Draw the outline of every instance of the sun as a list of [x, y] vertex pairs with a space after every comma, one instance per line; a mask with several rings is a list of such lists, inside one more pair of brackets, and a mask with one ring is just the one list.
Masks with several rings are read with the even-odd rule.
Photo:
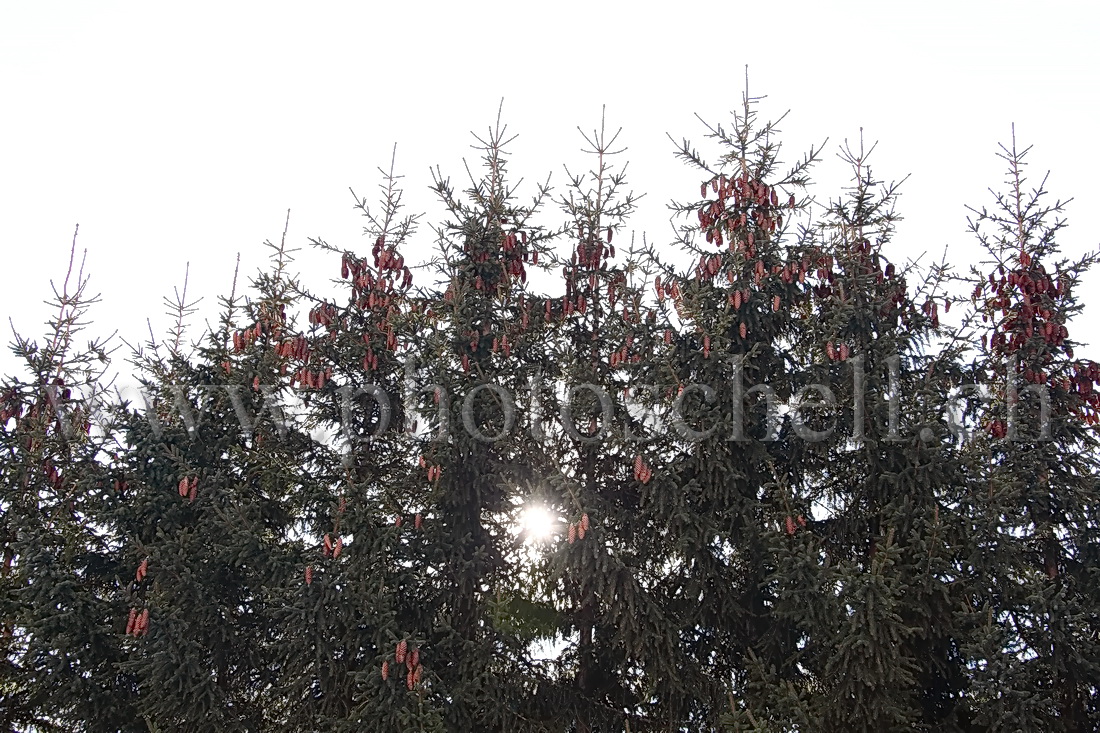
[[533, 504], [525, 507], [520, 514], [520, 528], [528, 542], [536, 542], [548, 540], [555, 532], [557, 523], [554, 514], [543, 505]]

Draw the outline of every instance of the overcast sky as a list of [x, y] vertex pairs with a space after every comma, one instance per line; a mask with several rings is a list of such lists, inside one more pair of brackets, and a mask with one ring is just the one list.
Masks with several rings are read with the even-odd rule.
[[[1100, 54], [1088, 3], [955, 2], [919, 3], [719, 2], [667, 4], [658, 12], [636, 3], [76, 3], [6, 3], [0, 6], [0, 247], [3, 258], [0, 310], [26, 335], [40, 332], [50, 280], [63, 274], [75, 225], [102, 303], [92, 312], [99, 333], [116, 329], [131, 342], [144, 339], [148, 316], [159, 334], [169, 326], [160, 302], [191, 266], [191, 292], [205, 297], [202, 318], [216, 318], [215, 296], [227, 293], [237, 252], [247, 275], [265, 263], [264, 239], [278, 240], [290, 208], [289, 241], [301, 247], [313, 236], [340, 246], [369, 251], [349, 189], [371, 194], [395, 144], [411, 210], [439, 212], [428, 191], [433, 164], [461, 183], [472, 131], [485, 131], [503, 98], [504, 120], [518, 137], [511, 149], [513, 177], [564, 184], [563, 166], [585, 167], [578, 128], [598, 125], [601, 107], [629, 150], [629, 181], [644, 198], [633, 225], [658, 244], [671, 240], [666, 203], [698, 192], [698, 177], [674, 159], [667, 133], [706, 144], [695, 114], [723, 123], [740, 101], [746, 63], [752, 92], [766, 95], [762, 115], [790, 114], [782, 127], [787, 161], [829, 138], [816, 193], [827, 199], [844, 174], [834, 152], [845, 138], [880, 142], [871, 163], [879, 178], [907, 180], [898, 208], [903, 217], [892, 258], [943, 253], [962, 268], [974, 257], [964, 204], [983, 205], [1004, 174], [996, 152], [1015, 122], [1018, 142], [1035, 146], [1030, 158], [1034, 182], [1049, 168], [1051, 196], [1073, 197], [1063, 247], [1076, 255], [1100, 243], [1092, 213], [1100, 209], [1094, 137], [1100, 105]], [[1092, 313], [1070, 332], [1100, 345], [1100, 295], [1088, 294]], [[338, 271], [338, 260], [314, 259], [299, 268], [318, 289]], [[419, 241], [427, 248], [433, 238], [425, 227]], [[560, 222], [560, 213], [547, 211], [546, 224]]]

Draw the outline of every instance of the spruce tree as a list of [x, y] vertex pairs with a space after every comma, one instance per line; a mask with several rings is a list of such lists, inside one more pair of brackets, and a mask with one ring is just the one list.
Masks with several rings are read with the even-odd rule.
[[[326, 446], [324, 465], [318, 465], [296, 497], [294, 511], [300, 534], [300, 552], [293, 582], [285, 586], [275, 637], [280, 679], [279, 693], [292, 701], [276, 730], [438, 729], [438, 714], [410, 692], [432, 663], [417, 648], [432, 620], [425, 603], [424, 572], [418, 557], [426, 534], [409, 441], [403, 430], [406, 417], [400, 398], [405, 374], [402, 350], [409, 346], [407, 331], [414, 306], [410, 291], [414, 279], [401, 251], [416, 228], [416, 217], [402, 216], [399, 180], [392, 165], [382, 176], [380, 208], [372, 210], [365, 198], [356, 198], [356, 207], [367, 221], [364, 231], [370, 254], [337, 248], [318, 238], [312, 241], [319, 249], [339, 255], [340, 303], [301, 291], [309, 306], [309, 332], [302, 337], [305, 358], [290, 367], [310, 433]], [[409, 651], [395, 659], [395, 648], [403, 644]]]
[[1074, 355], [1079, 344], [1070, 337], [1069, 321], [1082, 312], [1079, 294], [1082, 277], [1097, 260], [1096, 251], [1074, 260], [1061, 256], [1058, 237], [1065, 225], [1063, 201], [1049, 202], [1044, 180], [1028, 190], [1024, 160], [1030, 149], [1018, 150], [1014, 140], [999, 153], [1008, 166], [1005, 188], [996, 192], [993, 208], [972, 209], [971, 229], [987, 255], [971, 282], [976, 336], [981, 340], [973, 361], [975, 376], [989, 391], [973, 401], [971, 456], [979, 479], [963, 497], [960, 508], [971, 525], [963, 568], [974, 576], [965, 607], [958, 609], [960, 617], [974, 628], [965, 648], [972, 667], [973, 698], [978, 720], [990, 730], [1094, 731], [1100, 719], [1098, 707], [1100, 600], [1095, 569], [1097, 545], [1097, 445], [1094, 427], [1098, 420], [1100, 365]]
[[193, 355], [185, 340], [185, 322], [193, 308], [184, 290], [174, 302], [177, 327], [166, 344], [152, 341], [133, 355], [142, 383], [144, 405], [119, 404], [119, 428], [125, 449], [117, 467], [120, 496], [112, 521], [128, 578], [126, 593], [129, 617], [122, 615], [128, 659], [119, 667], [137, 680], [136, 705], [149, 730], [260, 730], [288, 708], [287, 702], [270, 694], [278, 683], [276, 659], [272, 652], [277, 618], [287, 600], [278, 592], [288, 578], [301, 578], [295, 539], [299, 518], [293, 510], [296, 495], [309, 488], [309, 477], [320, 461], [316, 444], [273, 403], [278, 391], [286, 385], [287, 346], [298, 342], [286, 315], [294, 300], [286, 270], [290, 262], [284, 236], [273, 248], [273, 268], [254, 282], [259, 298], [241, 303], [234, 292], [226, 301], [221, 326], [207, 333]]
[[16, 335], [12, 348], [24, 371], [0, 382], [0, 547], [0, 647], [4, 651], [0, 681], [0, 726], [5, 730], [141, 730], [134, 722], [134, 679], [119, 667], [126, 655], [121, 635], [125, 610], [122, 591], [131, 570], [121, 563], [118, 539], [108, 529], [109, 514], [119, 487], [103, 469], [117, 453], [113, 431], [102, 413], [107, 403], [110, 340], [94, 339], [83, 346], [78, 343], [96, 301], [74, 238], [68, 268], [61, 283], [52, 283], [54, 314], [41, 341]]
[[412, 351], [414, 390], [427, 399], [425, 434], [416, 448], [414, 474], [423, 486], [427, 535], [416, 560], [425, 576], [423, 598], [433, 624], [419, 640], [429, 672], [421, 693], [442, 710], [443, 730], [526, 731], [554, 730], [555, 704], [545, 666], [531, 657], [531, 633], [522, 622], [525, 595], [525, 557], [513, 531], [523, 498], [539, 483], [538, 467], [546, 465], [525, 410], [515, 402], [547, 367], [548, 351], [543, 339], [546, 322], [556, 316], [554, 305], [531, 296], [526, 285], [527, 271], [546, 247], [546, 234], [536, 218], [548, 191], [544, 184], [527, 204], [520, 203], [509, 179], [506, 128], [498, 121], [475, 146], [482, 156], [482, 176], [470, 174], [469, 187], [459, 193], [437, 168], [433, 189], [446, 210], [445, 219], [434, 227], [438, 252], [430, 264], [441, 284], [425, 298], [421, 314], [423, 326]]
[[566, 168], [569, 183], [557, 202], [567, 217], [561, 236], [570, 246], [554, 263], [561, 268], [564, 290], [555, 324], [552, 366], [545, 378], [556, 387], [545, 395], [545, 440], [553, 459], [547, 478], [555, 493], [552, 505], [563, 526], [544, 556], [548, 596], [556, 602], [561, 640], [559, 677], [567, 694], [564, 723], [580, 733], [639, 725], [646, 694], [643, 669], [652, 666], [662, 645], [651, 638], [664, 624], [659, 615], [638, 612], [642, 608], [654, 609], [646, 581], [662, 562], [640, 504], [639, 484], [629, 479], [643, 434], [644, 416], [629, 409], [638, 394], [633, 378], [654, 349], [653, 325], [656, 313], [644, 303], [643, 250], [624, 234], [637, 199], [626, 187], [625, 170], [613, 161], [624, 152], [602, 118], [599, 129], [582, 135], [591, 167], [579, 175]]

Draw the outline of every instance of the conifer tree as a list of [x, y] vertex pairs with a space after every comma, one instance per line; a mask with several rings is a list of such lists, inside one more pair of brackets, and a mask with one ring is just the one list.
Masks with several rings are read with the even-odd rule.
[[442, 711], [445, 731], [550, 731], [556, 711], [546, 670], [531, 657], [531, 638], [522, 621], [525, 596], [523, 554], [513, 530], [523, 497], [539, 482], [538, 467], [546, 464], [532, 430], [528, 412], [515, 403], [546, 368], [545, 323], [556, 316], [554, 304], [534, 298], [526, 288], [527, 268], [536, 265], [548, 237], [536, 218], [549, 189], [541, 185], [529, 204], [519, 203], [515, 186], [509, 182], [506, 128], [498, 121], [475, 146], [482, 155], [483, 175], [470, 174], [470, 186], [459, 194], [437, 169], [433, 189], [446, 209], [446, 219], [435, 227], [438, 252], [430, 265], [443, 283], [425, 299], [423, 331], [415, 343], [415, 390], [431, 399], [417, 476], [429, 487], [425, 501], [429, 533], [417, 561], [431, 574], [428, 602], [435, 627], [424, 631], [423, 653], [431, 665], [424, 692]]
[[[699, 217], [699, 228], [685, 227], [683, 242], [699, 259], [692, 273], [664, 280], [662, 294], [673, 301], [681, 328], [671, 324], [676, 382], [724, 386], [696, 401], [695, 419], [718, 429], [671, 448], [667, 468], [658, 471], [653, 495], [673, 512], [669, 556], [681, 561], [668, 575], [679, 583], [680, 645], [693, 648], [692, 662], [680, 669], [678, 680], [690, 679], [679, 724], [713, 726], [729, 695], [728, 726], [735, 730], [792, 730], [826, 726], [857, 730], [901, 730], [954, 719], [949, 698], [958, 691], [960, 661], [953, 648], [942, 568], [949, 559], [946, 531], [938, 524], [938, 495], [952, 484], [959, 461], [948, 444], [943, 417], [952, 383], [953, 344], [935, 359], [924, 356], [939, 319], [930, 291], [913, 293], [881, 252], [893, 231], [893, 188], [878, 196], [861, 152], [844, 154], [855, 172], [851, 196], [830, 206], [819, 228], [783, 229], [783, 217], [796, 214], [815, 150], [783, 177], [776, 177], [775, 124], [757, 125], [749, 96], [731, 132], [716, 126], [711, 133], [728, 151], [714, 168], [685, 142], [680, 155], [705, 172], [701, 203], [681, 208]], [[727, 253], [719, 255], [693, 243], [696, 232]], [[918, 423], [899, 432], [898, 412]], [[924, 290], [935, 289], [942, 278], [934, 271]]]
[[956, 729], [962, 669], [951, 612], [959, 597], [950, 584], [954, 548], [961, 531], [943, 508], [966, 473], [948, 422], [951, 395], [960, 378], [956, 364], [962, 344], [952, 339], [940, 341], [940, 300], [947, 311], [944, 266], [922, 273], [914, 267], [900, 269], [884, 255], [894, 232], [896, 185], [881, 186], [873, 177], [861, 142], [858, 150], [845, 146], [842, 156], [854, 173], [849, 195], [830, 204], [817, 234], [823, 257], [814, 279], [811, 320], [806, 323], [803, 343], [824, 362], [824, 369], [807, 365], [808, 381], [836, 386], [836, 423], [844, 428], [823, 441], [802, 439], [796, 460], [803, 465], [799, 504], [814, 511], [804, 533], [786, 518], [785, 533], [801, 540], [783, 553], [792, 567], [777, 564], [774, 581], [784, 589], [777, 602], [777, 615], [795, 622], [800, 650], [794, 661], [806, 686], [801, 716], [822, 726], [858, 730]]
[[273, 245], [273, 268], [254, 282], [260, 298], [241, 304], [233, 293], [226, 301], [221, 327], [205, 334], [204, 343], [191, 355], [184, 340], [185, 320], [193, 309], [184, 289], [173, 303], [177, 325], [168, 344], [154, 342], [134, 354], [144, 390], [144, 410], [121, 404], [119, 422], [125, 444], [124, 460], [119, 462], [120, 500], [111, 524], [122, 546], [123, 565], [133, 578], [127, 585], [128, 619], [124, 619], [128, 660], [119, 667], [137, 679], [137, 705], [149, 730], [258, 730], [288, 707], [268, 694], [278, 682], [272, 649], [274, 623], [286, 600], [277, 592], [288, 576], [301, 577], [293, 535], [297, 528], [294, 500], [319, 462], [317, 445], [274, 404], [274, 396], [286, 383], [287, 344], [298, 343], [286, 314], [294, 300], [286, 270], [290, 262], [284, 235], [279, 245]]
[[1065, 225], [1063, 201], [1048, 202], [1044, 180], [1029, 191], [1024, 169], [1028, 149], [1018, 150], [1015, 140], [1000, 152], [1008, 167], [1004, 190], [996, 191], [993, 209], [972, 209], [971, 229], [984, 249], [987, 259], [973, 271], [973, 310], [980, 340], [973, 366], [977, 380], [988, 387], [988, 394], [976, 395], [971, 456], [980, 479], [962, 499], [960, 508], [971, 525], [963, 568], [975, 577], [961, 617], [974, 628], [965, 647], [973, 669], [972, 692], [978, 720], [990, 730], [1094, 731], [1100, 721], [1098, 705], [1100, 602], [1096, 573], [1098, 517], [1096, 424], [1098, 420], [1100, 365], [1077, 357], [1067, 324], [1083, 310], [1078, 295], [1082, 277], [1096, 261], [1096, 251], [1074, 260], [1061, 256], [1058, 237]]
[[671, 304], [666, 329], [671, 348], [666, 363], [685, 429], [669, 431], [663, 470], [656, 471], [650, 496], [663, 510], [670, 556], [677, 560], [669, 572], [667, 602], [679, 609], [678, 646], [686, 650], [686, 673], [680, 676], [684, 701], [673, 722], [678, 726], [714, 730], [723, 711], [729, 712], [730, 695], [745, 698], [740, 672], [754, 659], [790, 678], [794, 636], [769, 613], [777, 598], [768, 576], [773, 564], [769, 542], [777, 530], [810, 513], [796, 496], [804, 466], [793, 453], [797, 441], [778, 420], [778, 405], [788, 402], [796, 387], [791, 378], [805, 363], [793, 351], [797, 330], [804, 327], [812, 251], [791, 226], [818, 150], [813, 150], [787, 171], [781, 171], [775, 123], [758, 124], [754, 101], [747, 93], [730, 129], [709, 126], [708, 135], [722, 150], [713, 165], [684, 140], [676, 155], [701, 173], [700, 200], [676, 208], [691, 218], [681, 227], [679, 245], [692, 259], [691, 270], [665, 273], [658, 295]]
[[546, 398], [546, 440], [553, 459], [547, 479], [557, 493], [553, 506], [564, 525], [544, 555], [548, 594], [557, 601], [561, 646], [559, 675], [568, 696], [566, 726], [583, 733], [640, 724], [638, 706], [645, 701], [638, 664], [650, 664], [653, 656], [640, 647], [662, 619], [637, 611], [647, 605], [645, 580], [660, 562], [639, 503], [638, 483], [630, 480], [645, 417], [631, 412], [633, 377], [653, 352], [655, 312], [644, 305], [643, 251], [624, 236], [628, 219], [638, 199], [626, 189], [625, 168], [612, 162], [625, 151], [615, 147], [619, 132], [609, 135], [603, 118], [599, 129], [582, 135], [593, 166], [578, 176], [568, 170], [568, 187], [558, 201], [567, 218], [561, 237], [569, 243], [569, 254], [554, 263], [561, 266], [564, 285], [560, 317], [555, 323], [554, 366], [545, 376], [557, 386]]
[[104, 527], [116, 491], [102, 469], [113, 449], [113, 431], [100, 420], [108, 386], [109, 340], [92, 340], [82, 347], [78, 342], [98, 297], [89, 292], [90, 278], [78, 256], [75, 236], [64, 281], [52, 285], [54, 314], [42, 341], [17, 336], [12, 349], [24, 367], [23, 374], [5, 378], [0, 386], [0, 482], [0, 649], [4, 650], [0, 680], [0, 726], [5, 730], [134, 730], [133, 679], [118, 667], [125, 655], [120, 634], [125, 607], [120, 592], [129, 570], [120, 567], [117, 541]]
[[[327, 441], [326, 461], [309, 478], [294, 504], [301, 534], [300, 567], [286, 593], [276, 635], [281, 693], [293, 701], [278, 730], [438, 729], [438, 714], [410, 692], [432, 664], [416, 646], [432, 622], [419, 555], [427, 531], [409, 441], [402, 428], [406, 417], [400, 397], [405, 375], [402, 350], [408, 347], [407, 332], [416, 302], [408, 295], [414, 279], [401, 251], [416, 228], [416, 217], [402, 216], [399, 180], [392, 167], [383, 172], [381, 206], [374, 212], [363, 197], [355, 200], [367, 223], [363, 232], [371, 247], [367, 256], [314, 239], [318, 248], [339, 254], [339, 273], [347, 301], [338, 303], [303, 293], [311, 301], [309, 333], [302, 338], [306, 356], [293, 379], [303, 397], [306, 422], [316, 438]], [[394, 656], [401, 644], [408, 651]]]

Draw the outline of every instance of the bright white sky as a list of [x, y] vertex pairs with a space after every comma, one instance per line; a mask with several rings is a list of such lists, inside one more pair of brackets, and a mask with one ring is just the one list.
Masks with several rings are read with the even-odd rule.
[[[792, 110], [783, 128], [788, 161], [829, 137], [818, 195], [834, 194], [843, 171], [834, 154], [844, 138], [881, 141], [872, 161], [878, 176], [896, 180], [910, 174], [899, 208], [904, 217], [892, 258], [944, 251], [963, 268], [975, 253], [965, 229], [965, 203], [985, 205], [1004, 170], [995, 153], [1015, 122], [1019, 142], [1031, 144], [1034, 181], [1049, 168], [1052, 196], [1074, 197], [1063, 247], [1074, 255], [1098, 244], [1092, 216], [1100, 207], [1094, 135], [1100, 104], [1100, 54], [1088, 3], [955, 2], [916, 3], [718, 2], [667, 4], [659, 13], [630, 3], [136, 3], [5, 3], [0, 9], [0, 247], [4, 265], [0, 307], [22, 333], [39, 333], [50, 279], [62, 276], [75, 224], [102, 302], [93, 312], [97, 333], [118, 329], [129, 341], [143, 341], [149, 316], [159, 336], [169, 326], [160, 303], [191, 262], [191, 292], [205, 296], [203, 318], [215, 319], [217, 295], [228, 293], [235, 255], [248, 275], [265, 262], [264, 239], [277, 240], [291, 208], [289, 239], [302, 247], [310, 236], [368, 251], [348, 188], [371, 193], [395, 143], [411, 210], [440, 211], [427, 192], [432, 164], [461, 184], [472, 129], [484, 132], [504, 99], [504, 119], [515, 134], [511, 172], [532, 184], [547, 177], [563, 185], [563, 162], [575, 170], [586, 166], [576, 126], [594, 127], [606, 103], [609, 126], [622, 126], [634, 191], [647, 193], [633, 224], [657, 243], [670, 241], [665, 203], [697, 195], [698, 178], [673, 158], [666, 132], [706, 145], [695, 114], [723, 123], [740, 100], [746, 63], [754, 92], [768, 95], [762, 112], [774, 116]], [[1100, 344], [1100, 297], [1088, 293], [1092, 311], [1070, 333]], [[319, 288], [339, 271], [336, 259], [300, 263], [307, 283]], [[562, 221], [559, 212], [547, 211], [547, 225]]]

